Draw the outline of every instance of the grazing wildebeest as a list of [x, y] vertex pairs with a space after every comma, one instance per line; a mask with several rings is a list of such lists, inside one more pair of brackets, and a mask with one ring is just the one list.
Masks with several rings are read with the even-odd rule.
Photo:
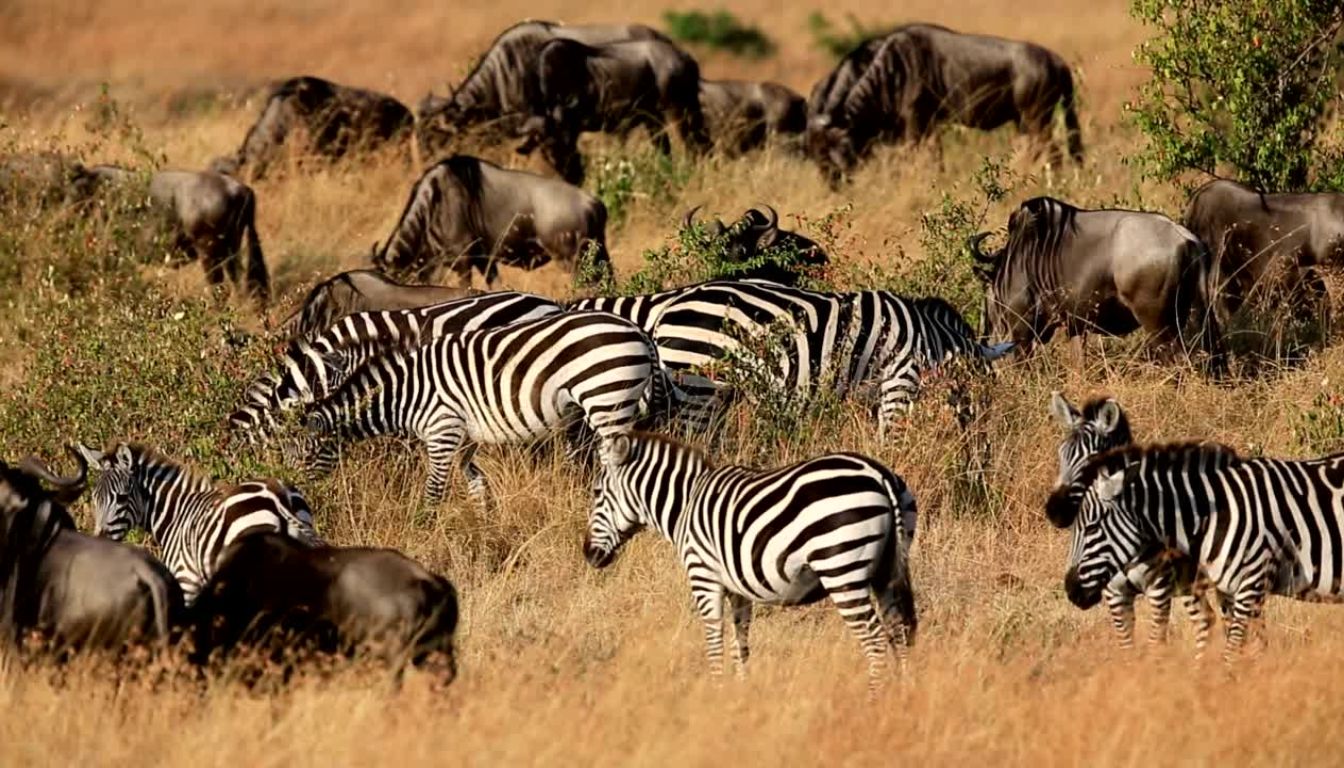
[[488, 286], [495, 282], [499, 264], [534, 269], [553, 259], [574, 272], [586, 251], [595, 266], [610, 268], [605, 242], [606, 208], [599, 199], [565, 182], [521, 171], [505, 169], [475, 157], [455, 155], [430, 167], [415, 184], [396, 227], [372, 258], [376, 269], [396, 276], [407, 275], [426, 282], [440, 266], [449, 266], [463, 286], [469, 285], [472, 268], [483, 274]]
[[243, 536], [227, 547], [220, 557], [219, 566], [192, 609], [193, 662], [223, 661], [241, 650], [260, 651], [287, 663], [314, 652], [342, 656], [373, 655], [387, 665], [398, 680], [407, 665], [436, 674], [444, 685], [454, 677], [453, 636], [458, 618], [457, 594], [451, 583], [393, 549], [306, 547], [281, 534], [266, 532]]
[[710, 139], [718, 150], [731, 155], [745, 153], [785, 136], [797, 136], [805, 133], [807, 122], [807, 105], [803, 97], [787, 87], [776, 83], [732, 80], [713, 81], [702, 79], [700, 85], [700, 105]]
[[258, 119], [249, 130], [239, 150], [233, 154], [217, 158], [212, 164], [212, 170], [233, 175], [246, 172], [253, 179], [261, 178], [295, 131], [305, 131], [313, 154], [335, 159], [356, 151], [373, 149], [408, 135], [414, 125], [414, 114], [393, 97], [378, 92], [342, 85], [312, 76], [299, 76], [275, 84]]
[[[740, 220], [728, 226], [718, 219], [699, 225], [710, 238], [723, 240], [729, 257], [735, 262], [741, 264], [741, 270], [730, 275], [735, 279], [757, 279], [766, 280], [794, 287], [805, 273], [822, 269], [828, 264], [828, 256], [815, 242], [799, 234], [778, 228], [778, 213], [766, 204], [764, 211], [753, 208], [748, 210]], [[689, 230], [697, 224], [695, 216], [700, 206], [696, 206], [686, 213], [682, 221], [682, 231]]]
[[662, 40], [628, 41], [592, 46], [572, 40], [555, 39], [541, 48], [535, 77], [527, 80], [533, 113], [522, 129], [527, 138], [517, 151], [526, 155], [539, 145], [547, 162], [566, 180], [577, 185], [583, 182], [584, 168], [576, 144], [582, 132], [625, 133], [641, 125], [648, 130], [657, 149], [665, 154], [672, 151], [666, 125], [673, 122], [687, 147], [697, 153], [710, 148], [700, 104], [700, 73], [695, 59], [670, 42]]
[[1046, 196], [1025, 201], [1009, 218], [1006, 246], [992, 255], [983, 254], [978, 245], [988, 234], [975, 235], [969, 243], [974, 257], [982, 265], [975, 272], [987, 285], [985, 320], [994, 337], [1009, 337], [1028, 352], [1035, 341], [1047, 342], [1061, 325], [1070, 338], [1094, 331], [1122, 336], [1142, 326], [1161, 342], [1179, 337], [1193, 309], [1203, 344], [1216, 366], [1222, 358], [1222, 338], [1212, 305], [1208, 250], [1188, 229], [1160, 214], [1122, 210], [1084, 210]]
[[80, 165], [76, 159], [63, 153], [48, 151], [14, 153], [0, 157], [0, 202], [8, 206], [27, 204], [50, 206], [83, 202], [90, 197], [96, 184], [79, 174]]
[[1191, 198], [1183, 223], [1207, 244], [1213, 256], [1213, 269], [1221, 303], [1228, 313], [1235, 312], [1259, 289], [1276, 288], [1286, 280], [1288, 289], [1304, 289], [1318, 300], [1325, 296], [1325, 286], [1315, 267], [1344, 262], [1344, 193], [1287, 193], [1265, 194], [1231, 180], [1214, 180], [1199, 188]]
[[[185, 257], [183, 262], [200, 261], [211, 285], [221, 285], [227, 272], [230, 282], [241, 285], [244, 280], [249, 294], [264, 306], [269, 300], [269, 277], [255, 223], [256, 195], [248, 186], [230, 176], [210, 171], [165, 170], [156, 172], [149, 178], [149, 196], [168, 220], [177, 246]], [[75, 186], [132, 182], [139, 176], [133, 171], [110, 164], [76, 168]], [[244, 242], [247, 250], [246, 276], [239, 273]]]
[[54, 475], [43, 463], [31, 458], [16, 468], [0, 462], [0, 609], [0, 649], [15, 649], [35, 633], [48, 651], [61, 656], [83, 650], [119, 652], [134, 646], [165, 647], [183, 615], [183, 596], [175, 580], [163, 565], [141, 549], [81, 534], [64, 506], [79, 497], [87, 485], [87, 464], [73, 451], [80, 468], [76, 476], [65, 478]]
[[891, 32], [875, 50], [871, 41], [850, 54], [811, 94], [806, 148], [832, 186], [836, 186], [878, 142], [918, 142], [933, 135], [938, 125], [950, 122], [988, 131], [1012, 122], [1040, 148], [1048, 146], [1052, 165], [1062, 160], [1050, 134], [1055, 106], [1063, 108], [1070, 156], [1081, 163], [1083, 153], [1074, 101], [1074, 85], [1070, 69], [1060, 56], [1036, 44], [986, 36], [963, 34], [932, 24], [910, 24]]
[[536, 72], [541, 47], [552, 39], [568, 39], [591, 45], [599, 45], [626, 40], [668, 40], [660, 32], [643, 25], [565, 25], [544, 21], [529, 21], [516, 24], [499, 35], [460, 85], [446, 99], [428, 94], [418, 108], [417, 136], [427, 158], [435, 158], [449, 149], [449, 144], [463, 134], [478, 127], [489, 125], [498, 140], [507, 140], [517, 136], [524, 120], [532, 114], [527, 82]]
[[395, 282], [376, 270], [365, 269], [342, 272], [315, 285], [309, 292], [302, 303], [281, 325], [282, 333], [291, 338], [310, 338], [322, 332], [344, 317], [361, 312], [412, 309], [466, 297], [473, 294], [472, 290], [455, 286], [423, 285], [406, 285]]

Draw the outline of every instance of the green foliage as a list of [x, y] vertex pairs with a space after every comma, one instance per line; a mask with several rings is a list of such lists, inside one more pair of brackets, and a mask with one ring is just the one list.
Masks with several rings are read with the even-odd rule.
[[852, 14], [845, 14], [847, 29], [840, 30], [820, 11], [813, 11], [808, 18], [808, 27], [815, 47], [829, 54], [837, 61], [843, 58], [868, 40], [888, 34], [894, 29], [894, 25], [869, 26], [862, 23]]
[[694, 165], [689, 159], [666, 155], [650, 148], [626, 155], [599, 156], [589, 170], [595, 181], [594, 194], [606, 206], [608, 217], [608, 232], [624, 225], [636, 200], [666, 205], [675, 201], [680, 190], [686, 184], [694, 170]]
[[771, 55], [775, 49], [774, 43], [757, 27], [744, 24], [731, 12], [721, 9], [711, 13], [695, 10], [683, 12], [669, 10], [664, 13], [665, 27], [670, 37], [677, 41], [699, 45], [714, 50], [727, 52], [733, 55], [759, 59]]
[[[1310, 408], [1300, 409], [1294, 420], [1293, 435], [1302, 452], [1307, 455], [1324, 455], [1344, 450], [1344, 396], [1337, 392], [1322, 392], [1317, 394]], [[1323, 387], [1328, 386], [1328, 382], [1322, 382]]]
[[1152, 79], [1142, 87], [1136, 101], [1125, 105], [1137, 124], [1150, 140], [1142, 158], [1150, 175], [1169, 179], [1189, 170], [1237, 177], [1261, 188], [1273, 190], [1339, 186], [1344, 180], [1344, 155], [1323, 136], [1328, 108], [1340, 105], [1339, 78], [1344, 52], [1339, 44], [1344, 8], [1335, 0], [1132, 0], [1132, 15], [1155, 28], [1157, 34], [1135, 52], [1136, 61], [1152, 70]]

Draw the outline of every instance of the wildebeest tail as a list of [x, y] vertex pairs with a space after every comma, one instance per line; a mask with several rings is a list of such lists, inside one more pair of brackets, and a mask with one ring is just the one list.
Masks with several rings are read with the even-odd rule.
[[142, 578], [140, 582], [142, 589], [147, 596], [152, 613], [154, 635], [154, 645], [167, 645], [173, 643], [186, 623], [186, 610], [178, 581], [165, 571], [162, 578]]
[[1061, 92], [1060, 105], [1063, 109], [1069, 155], [1074, 162], [1082, 164], [1084, 153], [1079, 122], [1076, 106], [1076, 91], [1072, 73], [1066, 64], [1061, 71]]
[[264, 306], [269, 303], [270, 297], [269, 276], [255, 222], [255, 193], [249, 188], [244, 189], [244, 207], [241, 218], [246, 237], [247, 255], [246, 278], [248, 292], [260, 303]]
[[459, 616], [457, 593], [452, 583], [441, 576], [433, 575], [419, 582], [422, 596], [422, 607], [427, 610], [411, 639], [410, 645], [412, 665], [418, 667], [437, 658], [447, 666], [443, 671], [449, 683], [456, 675], [456, 663], [453, 640]]
[[1220, 271], [1207, 245], [1192, 235], [1192, 239], [1187, 242], [1186, 248], [1194, 251], [1187, 263], [1194, 265], [1194, 269], [1187, 269], [1193, 283], [1187, 288], [1193, 295], [1192, 309], [1199, 321], [1199, 329], [1202, 350], [1209, 356], [1210, 373], [1221, 376], [1226, 370], [1226, 352], [1222, 333], [1221, 304], [1219, 297]]

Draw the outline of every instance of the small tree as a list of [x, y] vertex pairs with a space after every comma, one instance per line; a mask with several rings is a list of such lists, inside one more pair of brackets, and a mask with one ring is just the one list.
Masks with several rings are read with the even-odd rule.
[[1323, 141], [1330, 106], [1341, 99], [1338, 84], [1344, 7], [1336, 0], [1132, 0], [1132, 15], [1157, 29], [1157, 35], [1134, 52], [1137, 62], [1152, 68], [1152, 79], [1142, 87], [1137, 101], [1125, 105], [1150, 141], [1143, 158], [1150, 174], [1166, 179], [1192, 169], [1214, 174], [1220, 167], [1233, 169], [1243, 181], [1271, 190], [1332, 186], [1342, 177], [1339, 149]]

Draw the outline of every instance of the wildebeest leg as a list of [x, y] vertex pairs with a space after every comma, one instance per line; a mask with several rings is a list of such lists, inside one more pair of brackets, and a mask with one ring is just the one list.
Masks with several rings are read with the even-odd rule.
[[[196, 250], [203, 255], [202, 262], [207, 281], [212, 288], [219, 288], [224, 281], [226, 269], [236, 270], [236, 265], [231, 263], [230, 255], [217, 238], [210, 238], [203, 241], [197, 241]], [[230, 277], [235, 277], [231, 272]]]
[[577, 149], [577, 135], [567, 133], [558, 137], [547, 138], [543, 145], [543, 157], [565, 181], [576, 186], [581, 186], [585, 176], [582, 159]]
[[668, 126], [660, 115], [645, 114], [640, 121], [646, 128], [657, 151], [664, 155], [671, 155], [671, 144]]

